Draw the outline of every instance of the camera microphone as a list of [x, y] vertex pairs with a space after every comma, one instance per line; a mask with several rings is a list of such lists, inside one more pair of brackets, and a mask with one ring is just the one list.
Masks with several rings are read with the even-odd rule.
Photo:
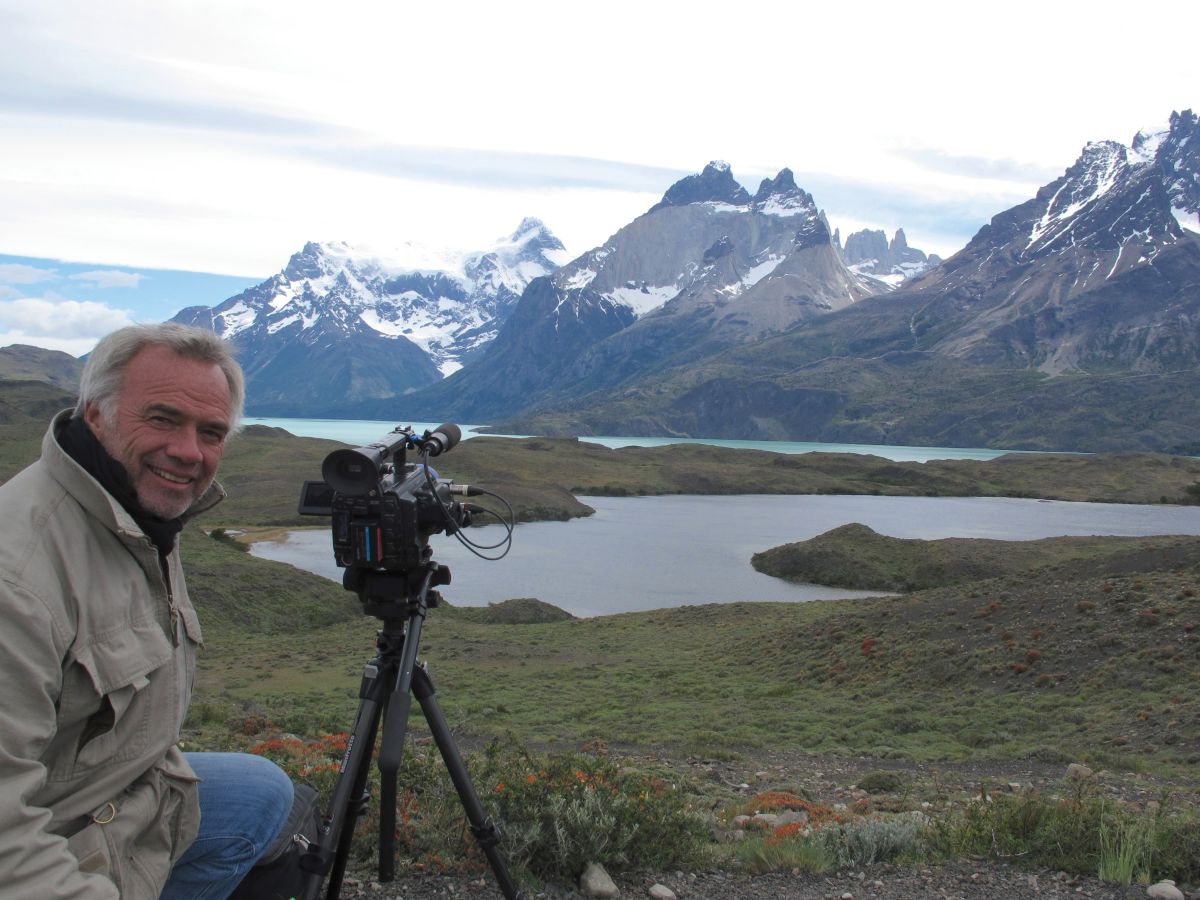
[[439, 426], [437, 430], [431, 433], [427, 431], [421, 445], [421, 450], [431, 456], [436, 456], [449, 451], [461, 441], [461, 429], [455, 423], [447, 422]]

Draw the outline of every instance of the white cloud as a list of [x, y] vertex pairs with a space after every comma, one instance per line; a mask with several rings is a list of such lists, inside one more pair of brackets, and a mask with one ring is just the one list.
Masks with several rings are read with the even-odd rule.
[[116, 329], [133, 323], [127, 310], [116, 309], [97, 302], [69, 300], [53, 294], [48, 294], [40, 298], [21, 298], [13, 300], [0, 301], [0, 330], [8, 334], [22, 336], [8, 340], [0, 339], [0, 345], [11, 343], [33, 343], [39, 346], [52, 346], [46, 341], [55, 341], [73, 346], [83, 342], [89, 348], [102, 336]]
[[96, 271], [81, 272], [70, 276], [71, 280], [83, 282], [88, 286], [102, 289], [107, 288], [137, 288], [142, 280], [147, 277], [144, 274], [114, 270], [94, 270]]
[[[1196, 79], [1188, 54], [1156, 54], [1154, 79], [1129, 77], [1147, 65], [1164, 21], [1194, 21], [1194, 0], [1160, 0], [1154, 16], [1134, 16], [1113, 0], [1009, 0], [1000, 16], [988, 5], [966, 6], [944, 0], [861, 0], [851, 17], [837, 7], [745, 0], [735, 10], [710, 2], [648, 4], [638, 1], [411, 4], [348, 0], [330, 17], [326, 0], [292, 0], [285, 15], [268, 0], [210, 0], [203, 4], [76, 0], [44, 4], [0, 0], [0, 226], [6, 253], [77, 261], [267, 276], [308, 240], [416, 241], [471, 246], [510, 231], [526, 215], [541, 217], [575, 253], [585, 252], [649, 207], [675, 178], [723, 157], [749, 188], [786, 166], [829, 214], [875, 227], [904, 227], [913, 246], [959, 247], [988, 219], [1068, 167], [1088, 140], [1122, 139], [1196, 100], [1180, 92]], [[861, 187], [825, 195], [805, 172]], [[893, 198], [883, 205], [865, 180], [892, 187]], [[1086, 54], [1062, 52], [1063, 34]], [[579, 52], [581, 34], [595, 52]]]
[[55, 280], [60, 277], [56, 270], [37, 267], [23, 264], [7, 263], [0, 263], [0, 284], [14, 285], [19, 284], [32, 284], [49, 280]]

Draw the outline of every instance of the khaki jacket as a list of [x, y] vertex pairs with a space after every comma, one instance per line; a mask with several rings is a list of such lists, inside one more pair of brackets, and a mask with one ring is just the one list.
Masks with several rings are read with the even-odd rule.
[[[53, 435], [70, 413], [57, 415], [43, 441], [41, 459], [0, 487], [0, 900], [151, 900], [158, 897], [172, 865], [195, 837], [199, 819], [196, 778], [176, 745], [192, 689], [196, 648], [201, 642], [200, 626], [187, 594], [176, 546], [165, 562], [122, 506], [60, 448]], [[198, 512], [218, 502], [225, 494], [215, 483], [195, 507]]]

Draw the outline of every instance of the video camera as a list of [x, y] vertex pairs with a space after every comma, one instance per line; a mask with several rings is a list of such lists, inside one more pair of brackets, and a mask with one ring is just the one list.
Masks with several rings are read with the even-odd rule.
[[[316, 900], [327, 875], [329, 900], [338, 899], [356, 822], [368, 805], [368, 772], [377, 737], [380, 778], [379, 829], [379, 881], [389, 882], [394, 879], [397, 797], [397, 778], [412, 699], [417, 700], [455, 786], [480, 849], [487, 858], [507, 899], [523, 898], [499, 853], [500, 831], [485, 813], [434, 694], [433, 684], [416, 654], [427, 610], [440, 604], [439, 586], [450, 583], [450, 569], [433, 561], [428, 539], [434, 533], [445, 531], [482, 559], [497, 560], [509, 552], [515, 518], [507, 501], [483, 488], [454, 484], [429, 467], [429, 459], [451, 450], [461, 440], [461, 428], [449, 422], [418, 436], [411, 426], [398, 427], [375, 443], [354, 449], [336, 449], [324, 459], [321, 471], [324, 481], [305, 481], [299, 506], [300, 514], [332, 516], [333, 549], [338, 566], [343, 567], [343, 587], [358, 594], [364, 611], [384, 623], [376, 635], [376, 655], [365, 665], [359, 694], [360, 705], [319, 834], [301, 855], [300, 866], [307, 874], [303, 900]], [[474, 512], [492, 514], [503, 524], [506, 535], [497, 545], [478, 545], [462, 532]], [[508, 509], [508, 520], [489, 509], [461, 502], [454, 497], [486, 494]], [[407, 462], [409, 450], [419, 451], [419, 463]], [[499, 555], [487, 556], [482, 551], [499, 549]]]
[[[355, 449], [339, 449], [330, 453], [322, 464], [323, 481], [305, 481], [299, 506], [300, 514], [331, 516], [333, 548], [336, 561], [340, 567], [403, 572], [419, 567], [429, 559], [428, 538], [436, 533], [454, 534], [470, 523], [471, 508], [453, 498], [485, 492], [441, 478], [428, 464], [428, 459], [451, 450], [461, 439], [461, 429], [451, 422], [417, 436], [411, 426], [399, 426], [377, 442]], [[421, 463], [407, 462], [407, 452], [414, 449], [421, 454]]]

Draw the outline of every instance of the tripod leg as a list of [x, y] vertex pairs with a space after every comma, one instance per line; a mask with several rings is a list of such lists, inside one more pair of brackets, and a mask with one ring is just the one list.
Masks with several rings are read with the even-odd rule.
[[383, 689], [387, 683], [388, 665], [377, 657], [366, 665], [360, 688], [360, 706], [349, 738], [327, 812], [323, 819], [318, 841], [310, 846], [301, 859], [301, 867], [309, 873], [303, 895], [304, 900], [317, 900], [326, 873], [330, 873], [326, 900], [337, 900], [357, 818], [363, 807], [372, 754], [379, 725], [388, 701], [388, 695]]
[[[388, 712], [383, 721], [378, 763], [380, 771], [381, 796], [380, 803], [380, 825], [378, 839], [380, 881], [386, 883], [394, 880], [395, 858], [396, 782], [404, 747], [404, 742], [412, 699], [411, 689], [415, 671], [419, 671], [416, 657], [425, 607], [423, 602], [414, 610], [407, 623], [404, 635], [397, 646], [398, 654], [392, 675], [394, 680], [389, 700]], [[428, 578], [420, 596], [424, 598], [428, 588]]]
[[500, 833], [494, 822], [486, 815], [455, 742], [437, 702], [433, 685], [424, 669], [418, 669], [413, 673], [412, 691], [419, 704], [458, 794], [476, 840], [486, 856], [504, 896], [510, 900], [517, 900], [523, 896], [517, 887], [498, 848]]

